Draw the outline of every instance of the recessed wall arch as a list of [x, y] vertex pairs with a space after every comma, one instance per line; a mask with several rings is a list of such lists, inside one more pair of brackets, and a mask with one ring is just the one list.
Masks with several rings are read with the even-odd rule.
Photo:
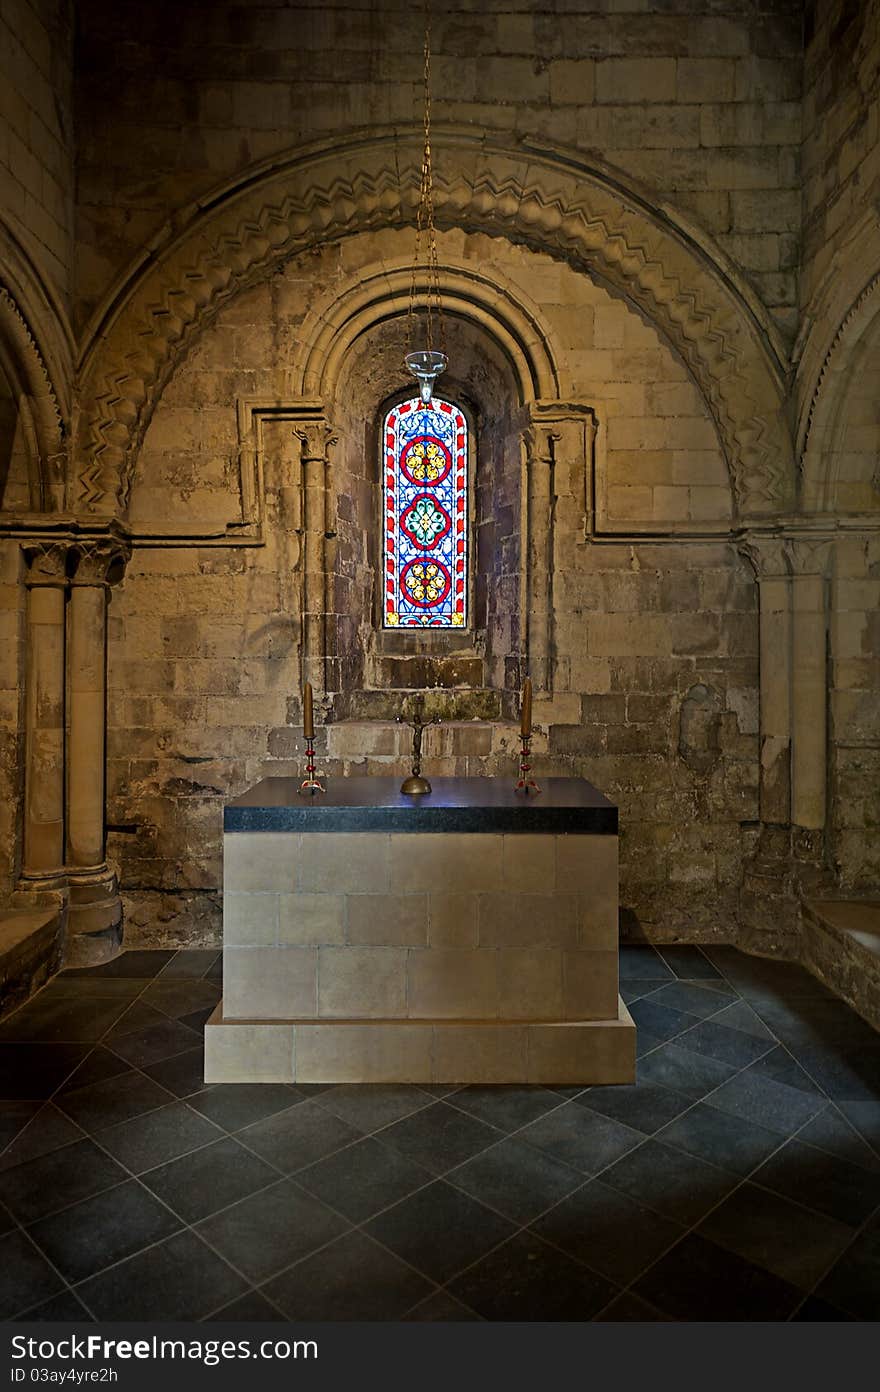
[[69, 397], [72, 375], [71, 335], [63, 312], [17, 235], [0, 218], [0, 364], [10, 388], [18, 400], [24, 437], [29, 455], [31, 506], [33, 510], [57, 511], [64, 506], [65, 435], [69, 417]]
[[[578, 153], [508, 146], [503, 137], [470, 128], [437, 128], [436, 215], [438, 226], [505, 237], [600, 276], [639, 307], [681, 354], [702, 390], [718, 427], [741, 516], [765, 515], [790, 505], [793, 489], [792, 446], [783, 406], [785, 382], [775, 334], [733, 279], [722, 255], [717, 256], [619, 175], [585, 162]], [[346, 144], [322, 143], [265, 166], [179, 218], [114, 296], [84, 353], [82, 425], [71, 501], [75, 507], [106, 514], [125, 506], [135, 457], [153, 408], [180, 355], [223, 301], [298, 251], [359, 232], [408, 225], [416, 218], [422, 153], [417, 133], [385, 131], [354, 137]]]
[[[519, 387], [521, 403], [541, 397], [553, 398], [559, 395], [559, 375], [549, 334], [538, 307], [496, 270], [486, 274], [465, 264], [446, 262], [439, 267], [440, 288], [445, 311], [468, 318], [488, 329], [510, 359]], [[303, 348], [298, 386], [301, 396], [333, 400], [342, 361], [356, 339], [377, 320], [408, 314], [412, 270], [402, 263], [396, 267], [385, 264], [367, 269], [340, 294], [336, 289], [312, 309], [301, 330]], [[423, 300], [424, 287], [417, 281], [417, 291]]]

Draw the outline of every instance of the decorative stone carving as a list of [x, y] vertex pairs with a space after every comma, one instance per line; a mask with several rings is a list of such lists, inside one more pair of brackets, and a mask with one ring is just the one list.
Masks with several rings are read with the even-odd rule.
[[[638, 304], [678, 349], [701, 386], [715, 418], [730, 467], [738, 507], [743, 514], [766, 514], [786, 505], [792, 492], [792, 444], [782, 409], [785, 380], [773, 333], [704, 252], [637, 195], [623, 199], [617, 185], [573, 155], [512, 151], [489, 137], [461, 131], [446, 133], [436, 179], [437, 226], [464, 227], [514, 239], [600, 274]], [[106, 514], [126, 506], [134, 460], [157, 399], [175, 364], [201, 326], [231, 294], [263, 277], [276, 262], [327, 238], [413, 220], [420, 177], [420, 143], [380, 135], [349, 150], [337, 145], [288, 162], [248, 189], [236, 189], [193, 222], [179, 241], [164, 248], [130, 286], [114, 321], [100, 327], [84, 368], [84, 432], [79, 442], [79, 505]]]

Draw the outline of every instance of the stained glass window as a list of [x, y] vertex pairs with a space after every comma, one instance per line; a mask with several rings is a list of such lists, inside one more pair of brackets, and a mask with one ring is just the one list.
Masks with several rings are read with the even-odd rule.
[[383, 432], [383, 549], [385, 582], [383, 622], [385, 628], [459, 628], [467, 626], [468, 507], [467, 424], [463, 412], [454, 404], [436, 397], [426, 407], [417, 396], [396, 405], [385, 417]]

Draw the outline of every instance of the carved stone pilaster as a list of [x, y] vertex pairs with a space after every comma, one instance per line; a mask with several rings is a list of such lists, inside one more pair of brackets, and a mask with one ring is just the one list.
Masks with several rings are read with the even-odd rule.
[[301, 443], [302, 480], [302, 515], [304, 530], [302, 603], [303, 677], [323, 692], [327, 689], [328, 622], [329, 604], [329, 547], [335, 537], [335, 510], [330, 482], [330, 449], [338, 437], [323, 415], [297, 422], [292, 433]]
[[50, 885], [64, 874], [65, 608], [70, 550], [68, 542], [54, 539], [25, 542], [22, 547], [26, 562], [27, 620], [25, 723], [25, 784], [23, 880]]
[[791, 575], [792, 603], [792, 824], [815, 832], [825, 828], [827, 795], [827, 688], [828, 574], [834, 545], [826, 538], [802, 536], [788, 539], [786, 553]]
[[753, 536], [742, 539], [738, 547], [754, 567], [759, 587], [760, 625], [760, 812], [762, 824], [788, 826], [790, 818], [791, 697], [791, 587], [785, 540], [777, 536]]
[[71, 872], [105, 873], [106, 630], [108, 591], [111, 580], [120, 578], [131, 548], [113, 537], [79, 542], [74, 549], [68, 622], [67, 679], [68, 730], [66, 855]]

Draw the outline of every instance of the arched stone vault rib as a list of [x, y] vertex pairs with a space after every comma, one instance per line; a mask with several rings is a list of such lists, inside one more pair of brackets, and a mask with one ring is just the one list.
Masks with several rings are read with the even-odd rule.
[[[774, 338], [717, 265], [634, 192], [630, 198], [599, 171], [549, 153], [523, 153], [469, 133], [446, 131], [438, 142], [435, 200], [438, 226], [500, 236], [569, 262], [577, 269], [600, 276], [641, 308], [684, 358], [704, 394], [718, 426], [741, 516], [766, 515], [789, 506], [793, 490], [792, 444], [783, 409], [784, 376], [773, 350]], [[186, 232], [145, 267], [85, 358], [83, 432], [78, 443], [77, 507], [108, 514], [126, 506], [134, 461], [153, 408], [180, 355], [229, 295], [262, 279], [276, 263], [317, 244], [355, 233], [411, 224], [418, 201], [421, 150], [417, 140], [385, 134], [308, 154], [267, 171], [196, 216]]]
[[[559, 376], [552, 348], [538, 309], [518, 287], [513, 287], [500, 272], [476, 270], [474, 266], [449, 260], [440, 266], [439, 274], [444, 309], [451, 314], [460, 313], [481, 324], [495, 337], [514, 367], [522, 402], [537, 398], [553, 398], [559, 395]], [[299, 332], [303, 347], [298, 385], [301, 396], [333, 400], [340, 363], [355, 339], [378, 320], [408, 313], [412, 268], [407, 264], [389, 265], [386, 259], [377, 269], [366, 267], [346, 289], [329, 292], [310, 311]]]

